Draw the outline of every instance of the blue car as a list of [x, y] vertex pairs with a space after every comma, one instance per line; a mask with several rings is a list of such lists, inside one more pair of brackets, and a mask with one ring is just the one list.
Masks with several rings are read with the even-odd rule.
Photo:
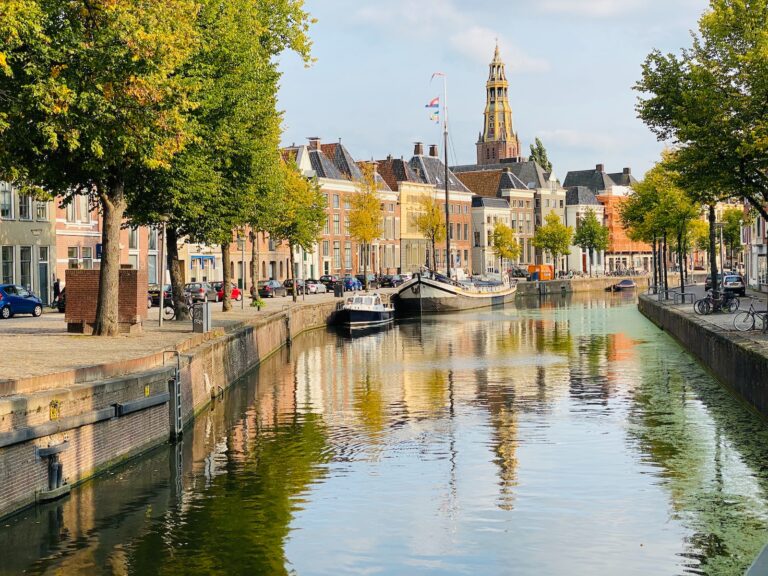
[[358, 291], [363, 289], [362, 283], [355, 277], [351, 276], [345, 276], [343, 280], [344, 291]]
[[42, 313], [43, 309], [41, 300], [22, 286], [11, 284], [4, 284], [0, 286], [0, 318], [7, 319], [17, 314], [30, 314], [38, 318]]

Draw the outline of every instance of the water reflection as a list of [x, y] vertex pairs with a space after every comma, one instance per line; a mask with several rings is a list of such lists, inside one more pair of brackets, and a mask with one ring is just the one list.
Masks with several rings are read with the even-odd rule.
[[314, 331], [270, 359], [197, 420], [180, 445], [166, 447], [73, 491], [70, 499], [17, 516], [0, 528], [0, 574], [34, 573], [153, 574], [323, 574], [394, 573], [733, 574], [742, 571], [768, 538], [766, 496], [768, 437], [765, 424], [742, 407], [669, 339], [637, 314], [632, 301], [621, 295], [537, 298], [531, 306], [429, 318], [358, 338]]

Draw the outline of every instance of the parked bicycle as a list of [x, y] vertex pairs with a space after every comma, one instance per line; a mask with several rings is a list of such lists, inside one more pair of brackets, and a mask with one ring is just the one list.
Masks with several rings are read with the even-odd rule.
[[745, 331], [754, 330], [759, 320], [759, 327], [764, 332], [768, 330], [768, 310], [757, 310], [754, 306], [754, 301], [750, 301], [750, 306], [748, 310], [739, 312], [734, 318], [733, 324], [735, 329], [738, 331]]
[[721, 312], [734, 313], [738, 311], [740, 304], [738, 297], [733, 293], [722, 293], [716, 299], [710, 291], [705, 297], [694, 302], [694, 313], [701, 315], [708, 315], [714, 312]]
[[[167, 303], [165, 303], [162, 309], [163, 319], [166, 320], [171, 320], [175, 319], [176, 315], [176, 309], [173, 300], [169, 299]], [[185, 302], [188, 309], [191, 314], [191, 310], [193, 303], [192, 297], [190, 293], [185, 293]]]

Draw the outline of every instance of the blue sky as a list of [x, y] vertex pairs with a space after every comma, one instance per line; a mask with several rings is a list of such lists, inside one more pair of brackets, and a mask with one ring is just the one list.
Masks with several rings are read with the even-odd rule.
[[320, 0], [307, 0], [306, 8], [318, 21], [311, 30], [315, 63], [308, 69], [293, 54], [283, 56], [279, 106], [284, 112], [283, 144], [305, 143], [308, 136], [318, 136], [325, 142], [342, 140], [356, 159], [411, 156], [414, 142], [442, 143], [441, 129], [431, 122], [425, 104], [443, 91], [440, 81], [429, 82], [434, 71], [447, 73], [450, 129], [449, 163], [475, 163], [475, 143], [482, 126], [486, 79], [497, 37], [506, 66], [515, 126], [525, 151], [536, 136], [543, 140], [557, 176], [562, 180], [568, 170], [588, 169], [601, 162], [613, 173], [628, 165], [639, 178], [658, 158], [663, 147], [638, 119], [634, 110], [637, 94], [631, 88], [639, 77], [643, 59], [653, 49], [677, 52], [691, 43], [690, 34], [709, 2], [703, 0]]

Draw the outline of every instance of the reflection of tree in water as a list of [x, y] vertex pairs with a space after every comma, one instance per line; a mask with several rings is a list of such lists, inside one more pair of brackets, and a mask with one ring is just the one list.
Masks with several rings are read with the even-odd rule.
[[132, 572], [138, 574], [288, 574], [284, 546], [294, 512], [301, 508], [301, 496], [314, 483], [325, 475], [325, 465], [331, 458], [326, 440], [326, 429], [319, 414], [307, 414], [288, 422], [284, 421], [249, 440], [248, 457], [237, 462], [231, 459], [227, 465], [229, 473], [215, 477], [203, 494], [184, 513], [179, 513], [169, 538], [167, 525], [157, 525], [137, 540], [130, 552], [129, 560]]
[[355, 386], [354, 393], [353, 407], [360, 422], [373, 440], [378, 438], [384, 430], [386, 418], [385, 409], [386, 408], [381, 389], [381, 383], [377, 381], [372, 380], [370, 374], [366, 373], [363, 379]]
[[496, 432], [495, 436], [494, 449], [496, 454], [495, 463], [500, 467], [500, 490], [499, 507], [504, 510], [511, 511], [514, 507], [515, 494], [514, 489], [517, 485], [517, 473], [518, 461], [516, 456], [517, 448], [517, 416], [514, 408], [502, 407], [494, 417], [493, 424]]
[[674, 517], [693, 533], [686, 540], [687, 547], [682, 555], [686, 572], [710, 575], [742, 574], [768, 539], [768, 511], [763, 501], [768, 487], [768, 472], [765, 467], [768, 456], [768, 434], [762, 421], [748, 411], [710, 379], [687, 357], [679, 356], [670, 364], [660, 366], [661, 357], [646, 357], [640, 384], [635, 390], [629, 433], [649, 460], [661, 469], [662, 485], [669, 491]]

